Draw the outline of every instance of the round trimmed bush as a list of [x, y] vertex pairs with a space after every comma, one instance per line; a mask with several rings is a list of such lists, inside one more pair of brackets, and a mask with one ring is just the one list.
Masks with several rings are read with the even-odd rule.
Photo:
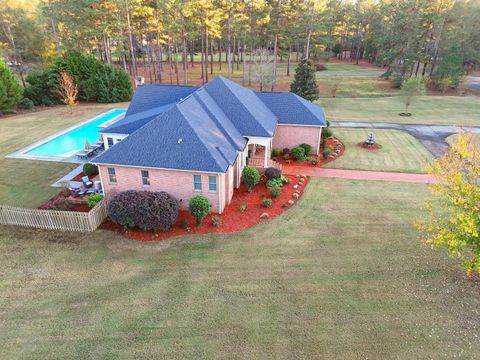
[[261, 203], [262, 206], [266, 208], [268, 208], [272, 206], [272, 200], [270, 199], [264, 199]]
[[294, 159], [301, 162], [305, 160], [306, 156], [305, 155], [305, 150], [304, 148], [299, 146], [300, 147], [293, 148], [292, 151], [292, 155]]
[[286, 152], [283, 156], [284, 160], [289, 160], [290, 159], [290, 155], [287, 153]]
[[281, 175], [281, 171], [279, 169], [272, 167], [270, 167], [265, 170], [265, 176], [269, 179], [276, 178], [280, 178], [282, 174]]
[[282, 153], [285, 154], [289, 154], [290, 150], [289, 148], [283, 148]]
[[271, 184], [268, 186], [268, 190], [271, 195], [273, 198], [277, 198], [280, 194], [282, 189], [282, 186], [277, 184]]
[[156, 192], [128, 190], [115, 195], [108, 204], [107, 211], [108, 215], [113, 222], [128, 227], [132, 227], [136, 226], [145, 230], [169, 230], [177, 220], [180, 204], [178, 200], [166, 192]]
[[310, 156], [312, 147], [311, 145], [304, 143], [303, 143], [298, 146], [302, 147], [305, 151], [305, 156]]
[[279, 148], [273, 148], [272, 153], [273, 156], [275, 157], [279, 156], [281, 152]]
[[96, 165], [89, 163], [85, 163], [83, 166], [83, 173], [88, 176], [90, 177], [98, 174], [98, 168]]
[[193, 197], [189, 200], [189, 210], [192, 216], [196, 218], [197, 225], [201, 224], [204, 218], [206, 217], [210, 210], [210, 204], [208, 198], [202, 195], [198, 195]]
[[34, 102], [30, 99], [26, 97], [20, 101], [20, 107], [28, 110], [33, 108], [34, 106]]
[[256, 168], [247, 166], [243, 169], [241, 179], [243, 183], [247, 186], [247, 191], [251, 192], [253, 188], [260, 180], [260, 174], [258, 170]]

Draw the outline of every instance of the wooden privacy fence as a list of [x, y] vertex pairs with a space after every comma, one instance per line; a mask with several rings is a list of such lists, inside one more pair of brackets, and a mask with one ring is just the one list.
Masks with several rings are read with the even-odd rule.
[[0, 224], [5, 225], [17, 225], [29, 227], [56, 230], [84, 232], [91, 232], [97, 229], [100, 224], [104, 221], [107, 215], [106, 208], [106, 200], [102, 199], [97, 205], [88, 212], [61, 211], [55, 210], [51, 210], [31, 209], [0, 205]]

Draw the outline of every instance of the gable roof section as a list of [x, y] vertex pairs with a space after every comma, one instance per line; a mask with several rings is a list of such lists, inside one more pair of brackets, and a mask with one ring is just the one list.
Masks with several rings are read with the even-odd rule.
[[276, 117], [255, 94], [253, 91], [224, 78], [220, 75], [202, 87], [207, 91], [207, 92], [215, 101], [219, 107], [228, 117], [236, 129], [244, 136], [271, 137], [274, 133], [277, 121]]
[[168, 85], [146, 84], [138, 87], [135, 92], [124, 118], [101, 130], [102, 133], [130, 134], [146, 124], [160, 114], [170, 109], [177, 103], [198, 89], [198, 87], [188, 86], [176, 86]]
[[[237, 156], [237, 149], [227, 137], [223, 128], [217, 126], [216, 122], [205, 110], [198, 98], [192, 96], [172, 108], [148, 123], [141, 128], [94, 159], [93, 162], [99, 164], [111, 164], [142, 167], [214, 172], [225, 172], [229, 165], [233, 164]], [[248, 140], [244, 139], [243, 145], [238, 142], [238, 146], [245, 146]]]
[[264, 103], [278, 118], [280, 124], [302, 125], [319, 126], [326, 126], [325, 114], [321, 107], [312, 103], [293, 93], [289, 92], [256, 92], [256, 94]]

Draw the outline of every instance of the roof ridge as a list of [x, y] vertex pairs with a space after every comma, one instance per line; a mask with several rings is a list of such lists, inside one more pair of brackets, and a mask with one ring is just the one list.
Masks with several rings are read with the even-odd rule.
[[[227, 80], [223, 76], [219, 76], [216, 78], [220, 78], [225, 86], [228, 90], [237, 100], [241, 105], [255, 120], [262, 128], [268, 135], [269, 133], [268, 129], [261, 123], [261, 122], [257, 120], [255, 116], [245, 104], [241, 101], [238, 98], [228, 86], [224, 80]], [[230, 80], [228, 80], [230, 82], [243, 88], [252, 93], [265, 107], [273, 116], [276, 120], [277, 124], [278, 122], [278, 118], [265, 104], [257, 95], [253, 90], [249, 89], [238, 84]]]
[[[188, 120], [185, 114], [179, 106], [178, 105], [180, 104], [175, 104], [174, 108], [178, 110], [185, 122], [189, 127], [194, 135], [199, 141], [207, 152], [208, 153], [209, 153], [211, 157], [217, 166], [222, 170], [222, 166], [218, 161], [212, 154], [208, 148], [203, 138], [199, 136], [195, 129]], [[222, 154], [222, 158], [224, 158], [223, 156]]]

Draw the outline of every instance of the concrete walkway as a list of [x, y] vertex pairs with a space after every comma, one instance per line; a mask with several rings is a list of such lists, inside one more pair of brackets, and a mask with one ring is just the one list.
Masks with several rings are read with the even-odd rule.
[[392, 129], [404, 131], [415, 137], [425, 146], [427, 150], [431, 152], [433, 156], [438, 157], [442, 156], [445, 153], [449, 145], [445, 142], [446, 138], [454, 134], [467, 131], [474, 133], [480, 133], [480, 127], [447, 125], [434, 125], [412, 124], [381, 123], [359, 122], [332, 122], [330, 126], [340, 128], [350, 128], [385, 129]]
[[425, 174], [388, 172], [355, 170], [331, 169], [310, 167], [300, 168], [296, 166], [292, 166], [284, 165], [283, 169], [283, 173], [289, 175], [303, 174], [309, 176], [320, 177], [337, 178], [359, 180], [388, 181], [430, 184], [436, 182], [436, 180], [433, 176]]

